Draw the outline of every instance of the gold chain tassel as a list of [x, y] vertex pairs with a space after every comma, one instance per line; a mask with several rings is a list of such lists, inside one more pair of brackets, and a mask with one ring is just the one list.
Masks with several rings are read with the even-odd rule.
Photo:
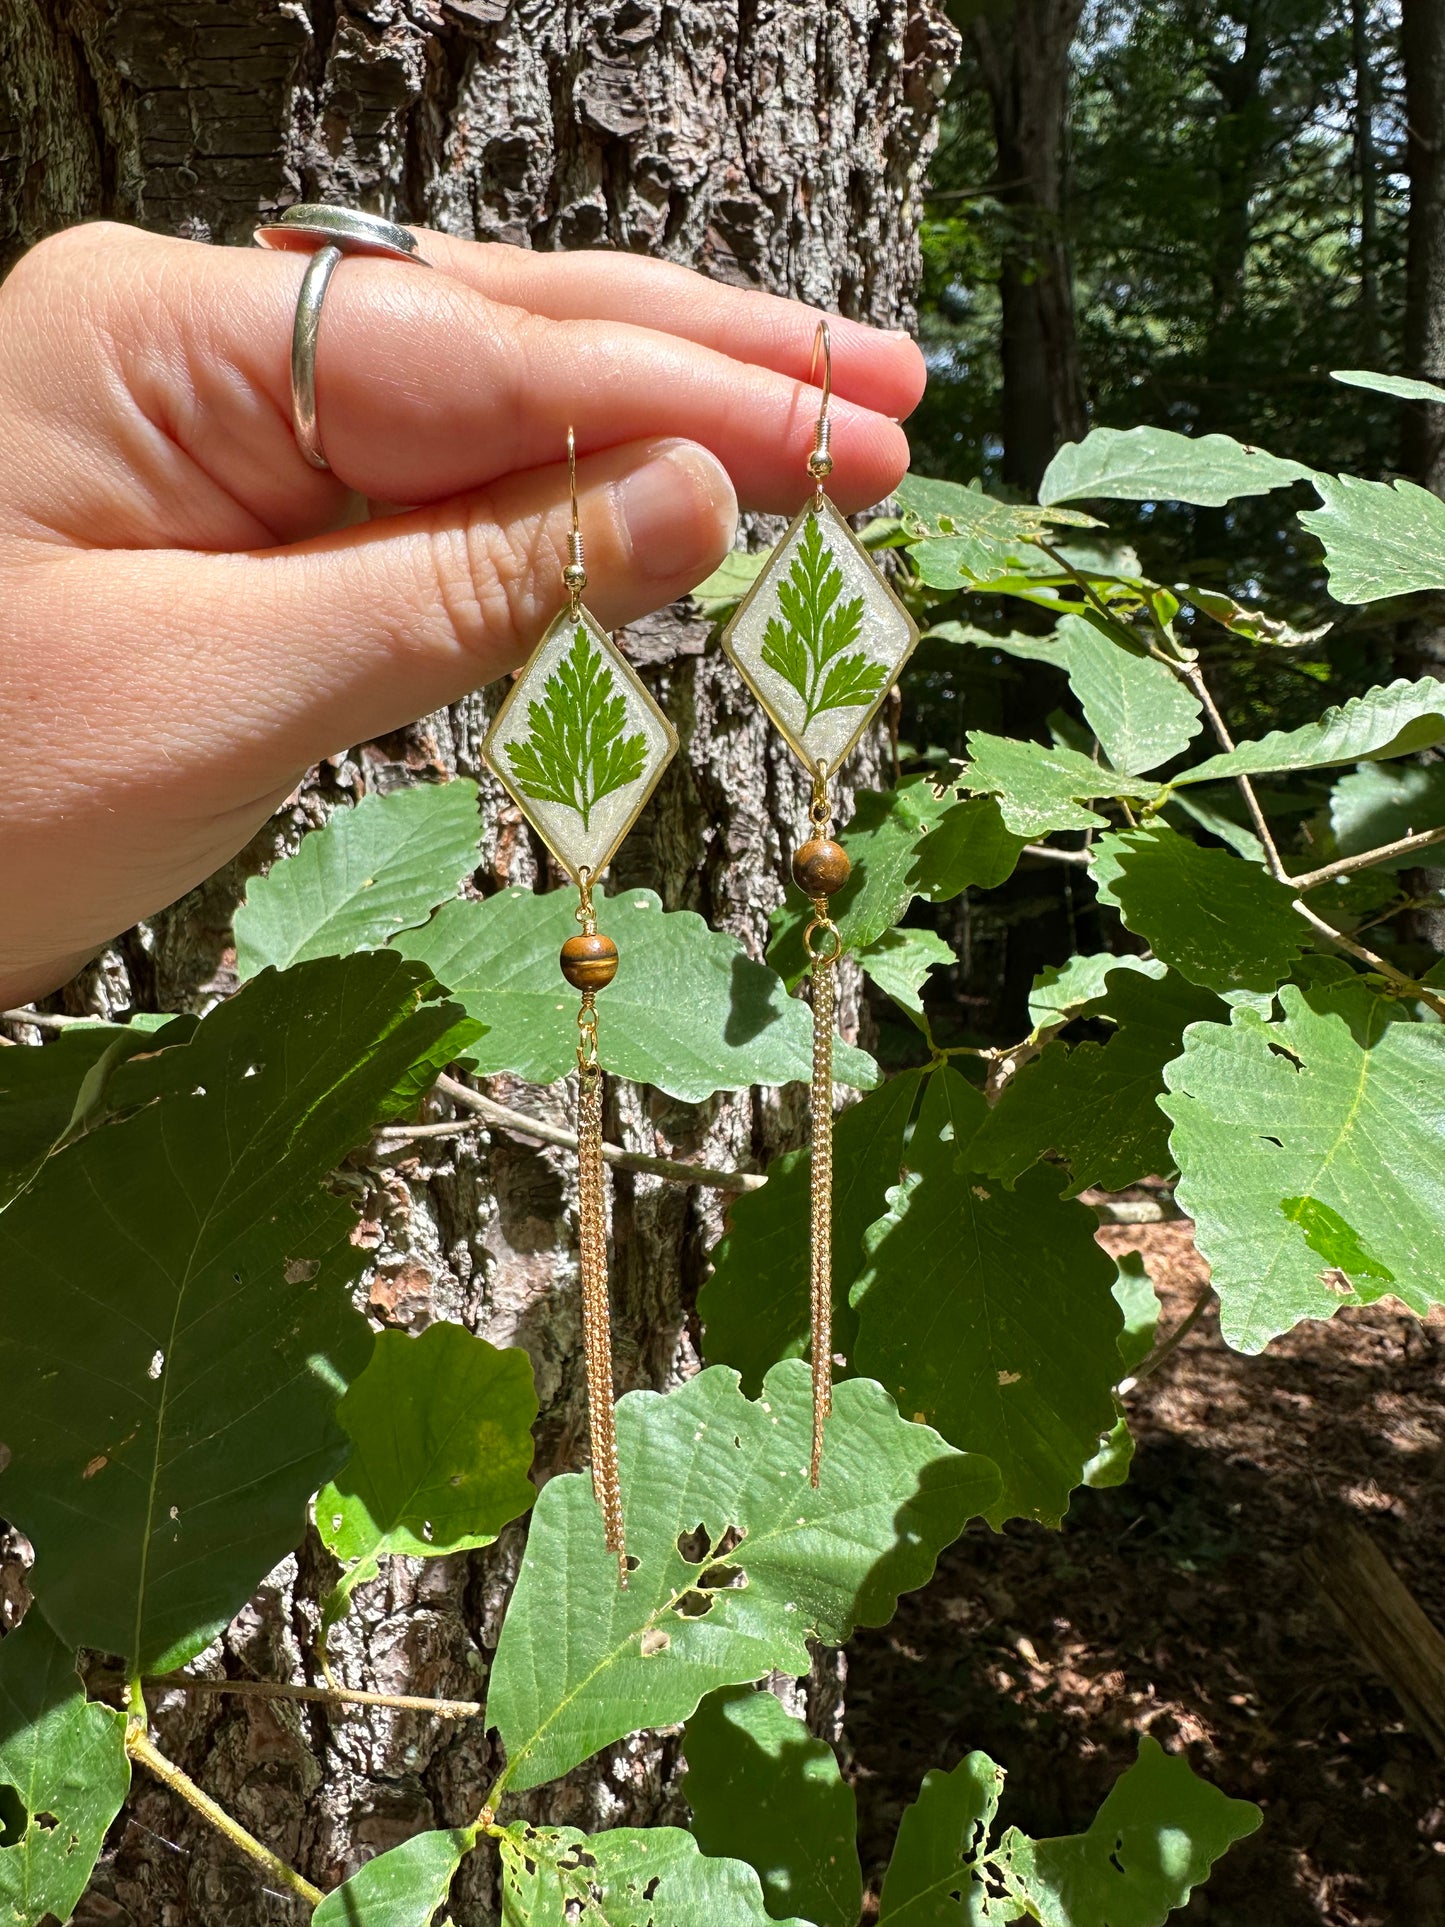
[[596, 1056], [596, 1012], [591, 992], [584, 994], [578, 1020], [582, 1038], [578, 1052], [579, 1096], [578, 1139], [579, 1168], [580, 1268], [593, 1490], [603, 1514], [606, 1547], [617, 1556], [620, 1586], [627, 1587], [627, 1566], [614, 1414], [608, 1269], [607, 1264], [605, 1178], [602, 1151], [603, 1077]]
[[[815, 957], [812, 966], [813, 1046], [811, 1100], [811, 1346], [813, 1401], [813, 1430], [810, 1477], [813, 1488], [819, 1485], [825, 1423], [831, 1412], [832, 1384], [832, 1213], [833, 1055], [836, 951]], [[814, 900], [815, 919], [836, 937], [824, 900]]]

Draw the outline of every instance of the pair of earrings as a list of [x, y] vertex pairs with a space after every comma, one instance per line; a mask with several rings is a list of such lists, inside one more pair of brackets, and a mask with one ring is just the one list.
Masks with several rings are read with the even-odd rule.
[[[586, 579], [577, 508], [574, 437], [568, 433], [572, 525], [564, 581], [570, 600], [547, 629], [495, 718], [482, 747], [487, 763], [578, 888], [578, 933], [561, 947], [561, 974], [582, 995], [577, 1021], [580, 1264], [593, 1485], [624, 1588], [628, 1569], [614, 1426], [601, 1124], [603, 1095], [596, 999], [620, 967], [616, 944], [598, 930], [592, 890], [650, 797], [678, 746], [676, 731], [582, 600]], [[828, 904], [849, 878], [849, 858], [833, 837], [831, 781], [862, 736], [918, 639], [918, 629], [824, 489], [831, 469], [831, 341], [825, 320], [815, 338], [810, 383], [821, 351], [825, 376], [808, 471], [814, 490], [723, 632], [723, 648], [813, 781], [808, 831], [792, 860], [793, 877], [812, 907], [805, 931], [812, 1004], [810, 1279], [813, 1398], [812, 1483], [817, 1486], [831, 1398], [833, 1038], [840, 937]]]

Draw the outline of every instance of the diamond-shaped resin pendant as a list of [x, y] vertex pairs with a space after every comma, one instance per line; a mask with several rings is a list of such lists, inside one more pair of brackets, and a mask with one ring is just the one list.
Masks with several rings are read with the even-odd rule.
[[645, 806], [679, 744], [672, 725], [600, 624], [578, 601], [553, 620], [505, 700], [482, 745], [485, 760], [574, 881], [595, 884]]
[[918, 628], [848, 524], [819, 488], [808, 505], [797, 517], [723, 632], [723, 648], [792, 749], [815, 778], [834, 774], [857, 744], [920, 637]]

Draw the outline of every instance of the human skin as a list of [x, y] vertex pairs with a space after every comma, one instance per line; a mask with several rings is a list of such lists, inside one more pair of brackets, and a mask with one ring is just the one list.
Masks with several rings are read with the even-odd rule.
[[[117, 933], [183, 894], [240, 849], [317, 758], [383, 734], [516, 668], [561, 604], [568, 523], [565, 440], [573, 425], [590, 608], [612, 628], [674, 601], [714, 568], [733, 541], [738, 508], [793, 513], [803, 501], [818, 391], [807, 384], [818, 315], [801, 304], [716, 285], [682, 268], [616, 253], [545, 255], [417, 231], [431, 269], [356, 256], [343, 260], [329, 285], [317, 356], [317, 412], [332, 472], [313, 470], [296, 449], [290, 421], [289, 333], [306, 257], [295, 252], [217, 248], [102, 223], [67, 230], [30, 250], [0, 287], [0, 645], [0, 1008], [54, 990]], [[922, 394], [923, 360], [908, 338], [833, 319], [833, 499], [852, 512], [886, 497], [908, 466], [901, 420]]]

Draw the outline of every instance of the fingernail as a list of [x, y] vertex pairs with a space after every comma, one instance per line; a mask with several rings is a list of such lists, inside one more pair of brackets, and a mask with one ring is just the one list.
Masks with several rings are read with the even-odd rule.
[[642, 576], [675, 581], [698, 569], [704, 572], [733, 544], [737, 519], [736, 499], [728, 473], [710, 452], [695, 444], [676, 440], [658, 445], [645, 465], [632, 471], [616, 485], [621, 519], [626, 532], [633, 568]]

